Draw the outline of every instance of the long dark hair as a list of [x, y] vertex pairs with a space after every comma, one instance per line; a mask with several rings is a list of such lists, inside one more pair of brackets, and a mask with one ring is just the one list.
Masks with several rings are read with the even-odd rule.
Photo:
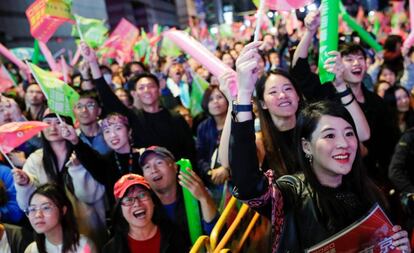
[[[397, 98], [395, 94], [397, 90], [403, 90], [406, 94], [407, 95], [409, 100], [410, 100], [410, 94], [408, 90], [402, 86], [396, 84], [385, 91], [383, 100], [388, 104], [392, 111], [392, 120], [396, 129], [399, 129], [398, 114], [399, 114], [397, 106]], [[410, 104], [408, 111], [404, 113], [404, 119], [407, 125], [407, 129], [414, 125], [414, 120], [413, 115], [414, 113], [412, 108]]]
[[[127, 238], [129, 230], [129, 225], [122, 213], [121, 199], [118, 199], [113, 210], [112, 217], [113, 223], [112, 221], [113, 226], [114, 234], [120, 234], [123, 239]], [[169, 223], [167, 216], [164, 211], [164, 208], [160, 200], [154, 192], [154, 191], [142, 188], [150, 193], [151, 199], [154, 205], [154, 209], [152, 218], [152, 222], [159, 227], [162, 223], [163, 224]], [[124, 195], [125, 197], [133, 187], [130, 187]]]
[[296, 140], [298, 160], [305, 176], [305, 180], [314, 191], [321, 221], [327, 228], [336, 231], [350, 224], [366, 212], [375, 202], [379, 202], [383, 207], [386, 207], [385, 200], [373, 182], [369, 179], [363, 166], [359, 143], [355, 158], [350, 172], [342, 178], [342, 183], [340, 187], [344, 189], [344, 192], [350, 192], [352, 197], [356, 196], [358, 203], [359, 203], [351, 213], [349, 209], [344, 209], [336, 196], [332, 196], [328, 188], [321, 185], [314, 172], [312, 166], [306, 157], [302, 147], [302, 140], [311, 141], [312, 134], [317, 127], [322, 116], [327, 115], [340, 118], [349, 123], [356, 134], [356, 127], [350, 113], [341, 105], [337, 103], [329, 101], [324, 101], [311, 104], [302, 110], [297, 120], [295, 140]]
[[284, 77], [291, 82], [299, 98], [299, 103], [296, 115], [297, 115], [305, 103], [302, 93], [293, 78], [286, 72], [280, 69], [274, 69], [263, 75], [256, 83], [256, 95], [257, 97], [256, 102], [259, 115], [261, 129], [263, 137], [266, 154], [266, 158], [269, 163], [269, 167], [274, 170], [276, 176], [281, 176], [287, 174], [291, 174], [299, 169], [295, 165], [295, 158], [286, 145], [282, 145], [281, 140], [281, 131], [276, 127], [268, 110], [262, 108], [262, 103], [264, 100], [264, 96], [265, 84], [268, 78], [272, 75], [279, 75]]
[[227, 102], [228, 105], [229, 103], [229, 102], [226, 97], [221, 90], [220, 90], [218, 85], [211, 84], [207, 89], [206, 89], [203, 95], [203, 96], [201, 104], [202, 108], [204, 112], [211, 116], [210, 111], [209, 113], [208, 105], [210, 101], [210, 98], [214, 90], [218, 90], [223, 96]]
[[[75, 251], [79, 245], [80, 233], [79, 235], [78, 227], [74, 213], [72, 205], [69, 199], [62, 188], [58, 185], [54, 183], [48, 183], [38, 187], [30, 196], [29, 199], [29, 205], [34, 195], [37, 194], [44, 196], [50, 199], [53, 203], [59, 210], [59, 221], [61, 225], [62, 229], [62, 239], [63, 243], [62, 248], [62, 253], [71, 251]], [[35, 239], [39, 253], [47, 253], [45, 243], [45, 235], [41, 234], [35, 233]], [[64, 207], [66, 207], [66, 212], [63, 211]]]
[[[65, 185], [66, 178], [65, 174], [67, 174], [65, 167], [66, 162], [68, 161], [73, 151], [73, 145], [69, 141], [65, 141], [67, 152], [65, 159], [64, 167], [62, 171], [58, 167], [58, 161], [57, 156], [62, 154], [55, 154], [49, 142], [45, 137], [42, 132], [41, 137], [43, 145], [43, 155], [42, 160], [45, 172], [48, 177], [51, 181], [56, 183], [60, 185]], [[68, 118], [61, 116], [62, 120], [68, 124], [72, 121]], [[52, 117], [56, 117], [56, 114], [50, 114], [42, 118]], [[72, 186], [68, 187], [72, 190]]]

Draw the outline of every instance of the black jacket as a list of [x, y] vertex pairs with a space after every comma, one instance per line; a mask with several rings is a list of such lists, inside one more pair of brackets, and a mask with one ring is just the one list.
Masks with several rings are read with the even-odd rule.
[[[310, 185], [305, 179], [303, 174], [290, 175], [284, 176], [276, 180], [276, 187], [270, 187], [267, 179], [259, 169], [258, 160], [256, 154], [256, 150], [253, 120], [239, 123], [232, 122], [230, 149], [230, 167], [232, 171], [232, 176], [235, 187], [236, 197], [247, 202], [248, 205], [271, 220], [272, 226], [272, 252], [304, 252], [304, 250], [328, 238], [336, 233], [344, 227], [338, 228], [327, 228], [321, 218], [320, 208], [318, 207], [319, 197]], [[343, 201], [342, 207], [350, 214], [344, 226], [348, 225], [360, 218], [365, 211], [368, 211], [364, 205], [360, 202], [355, 201], [356, 205], [353, 208], [346, 204], [347, 201]], [[323, 189], [337, 195], [347, 196], [347, 200], [358, 200], [358, 197], [348, 189], [348, 187], [335, 189], [329, 188]], [[276, 197], [270, 197], [274, 193]], [[278, 234], [281, 237], [277, 240]]]
[[177, 113], [163, 108], [157, 113], [148, 113], [142, 110], [128, 108], [120, 101], [107, 84], [103, 78], [94, 80], [94, 81], [98, 94], [103, 104], [103, 108], [106, 113], [116, 112], [126, 116], [128, 118], [132, 131], [133, 139], [135, 147], [144, 148], [155, 145], [164, 147], [171, 151], [177, 160], [184, 158], [190, 159], [194, 169], [197, 167], [195, 145], [191, 130], [182, 116]]
[[[394, 148], [398, 140], [398, 130], [391, 120], [392, 116], [391, 110], [381, 98], [374, 93], [367, 90], [363, 84], [360, 85], [365, 99], [364, 103], [359, 103], [369, 125], [371, 132], [371, 138], [363, 143], [368, 148], [368, 154], [364, 159], [364, 164], [368, 171], [369, 176], [378, 183], [383, 183], [388, 181], [388, 168]], [[307, 59], [299, 58], [295, 66], [291, 69], [290, 73], [297, 83], [308, 102], [314, 102], [327, 99], [332, 101], [336, 101], [340, 103], [340, 99], [336, 96], [336, 91], [332, 83], [326, 83], [321, 85], [319, 78], [315, 73], [311, 72]]]
[[411, 128], [404, 133], [396, 146], [389, 168], [389, 176], [392, 182], [397, 189], [402, 192], [410, 193], [414, 193], [414, 172], [413, 168], [414, 160], [414, 128]]
[[[184, 246], [182, 235], [178, 233], [175, 226], [167, 225], [162, 225], [158, 227], [161, 229], [161, 242], [160, 253], [180, 253], [189, 252], [189, 249]], [[115, 233], [115, 236], [102, 248], [102, 253], [111, 253], [115, 252], [120, 253], [130, 253], [126, 236], [120, 233]]]

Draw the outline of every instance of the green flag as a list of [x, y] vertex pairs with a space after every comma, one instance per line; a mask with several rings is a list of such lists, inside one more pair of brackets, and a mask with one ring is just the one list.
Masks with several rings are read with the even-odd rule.
[[202, 108], [201, 104], [205, 90], [209, 87], [209, 83], [198, 75], [194, 73], [193, 78], [192, 85], [192, 89], [190, 97], [190, 112], [193, 117], [202, 112]]
[[169, 56], [174, 58], [180, 56], [182, 53], [179, 47], [173, 42], [165, 36], [163, 36], [161, 48], [160, 53], [161, 56]]
[[75, 105], [79, 99], [79, 94], [71, 87], [51, 73], [40, 68], [34, 64], [27, 62], [31, 72], [41, 88], [47, 99], [48, 103], [48, 107], [54, 112], [58, 114], [71, 117], [75, 123], [75, 117], [73, 113], [74, 104]]
[[[107, 38], [108, 30], [103, 20], [96, 19], [86, 18], [76, 15], [75, 15], [79, 25], [80, 31], [82, 34], [85, 41], [90, 47], [95, 48], [96, 48], [102, 45]], [[77, 29], [75, 25], [72, 28], [72, 36], [79, 36], [79, 34]]]

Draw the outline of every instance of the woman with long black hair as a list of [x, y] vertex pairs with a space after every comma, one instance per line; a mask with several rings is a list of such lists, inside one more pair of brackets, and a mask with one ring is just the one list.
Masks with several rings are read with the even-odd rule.
[[[64, 188], [75, 210], [75, 215], [82, 233], [93, 239], [96, 244], [100, 245], [105, 241], [106, 235], [106, 222], [104, 198], [105, 191], [104, 187], [97, 182], [93, 178], [75, 156], [72, 156], [73, 150], [72, 144], [64, 139], [62, 135], [62, 126], [58, 117], [47, 109], [43, 117], [43, 122], [49, 123], [49, 127], [42, 131], [43, 148], [36, 151], [29, 156], [22, 169], [13, 169], [16, 191], [16, 198], [21, 209], [26, 211], [29, 201], [29, 196], [36, 190], [39, 185], [47, 183], [56, 183]], [[61, 116], [61, 119], [69, 123], [70, 119]]]
[[[359, 140], [355, 123], [360, 124], [363, 119], [352, 115], [353, 111], [345, 108], [355, 101], [353, 97], [349, 100], [345, 95], [342, 100], [343, 105], [333, 102], [322, 102], [311, 104], [301, 111], [296, 122], [295, 137], [294, 141], [300, 172], [295, 174], [282, 176], [276, 180], [272, 169], [265, 175], [260, 171], [257, 157], [255, 144], [252, 112], [247, 110], [237, 113], [234, 118], [231, 130], [230, 165], [236, 196], [245, 201], [253, 208], [270, 219], [273, 225], [272, 236], [272, 252], [302, 252], [306, 249], [328, 238], [364, 216], [377, 201], [383, 208], [387, 207], [377, 187], [369, 180], [362, 165]], [[244, 94], [248, 94], [253, 89], [257, 77], [254, 62], [257, 52], [256, 47], [261, 43], [246, 45], [245, 57], [238, 60], [239, 104], [249, 104], [251, 100], [244, 100]], [[394, 226], [390, 232], [393, 242], [393, 246], [407, 252], [411, 251], [406, 231], [402, 231], [399, 226]], [[337, 81], [341, 80], [340, 69], [335, 63], [326, 68], [332, 72], [336, 72]]]
[[86, 237], [80, 234], [71, 202], [66, 195], [64, 190], [55, 184], [45, 184], [37, 188], [29, 197], [29, 206], [25, 211], [35, 232], [35, 241], [26, 248], [25, 253], [67, 253], [96, 252], [94, 244]]

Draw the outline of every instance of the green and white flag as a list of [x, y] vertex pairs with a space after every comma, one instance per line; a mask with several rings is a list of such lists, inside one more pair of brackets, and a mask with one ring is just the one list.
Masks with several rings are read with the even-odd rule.
[[40, 68], [34, 64], [27, 62], [31, 72], [36, 80], [40, 86], [47, 99], [48, 103], [48, 107], [54, 112], [61, 115], [71, 117], [74, 123], [75, 121], [75, 117], [73, 113], [74, 104], [75, 105], [79, 99], [79, 94], [71, 87], [63, 81], [59, 79], [52, 73], [44, 70]]
[[[75, 14], [76, 19], [78, 23], [79, 27], [81, 33], [83, 38], [88, 45], [93, 48], [98, 48], [104, 43], [108, 36], [108, 29], [105, 25], [105, 23], [103, 20], [88, 18], [83, 17]], [[80, 36], [77, 28], [73, 25], [72, 32], [72, 36]]]

